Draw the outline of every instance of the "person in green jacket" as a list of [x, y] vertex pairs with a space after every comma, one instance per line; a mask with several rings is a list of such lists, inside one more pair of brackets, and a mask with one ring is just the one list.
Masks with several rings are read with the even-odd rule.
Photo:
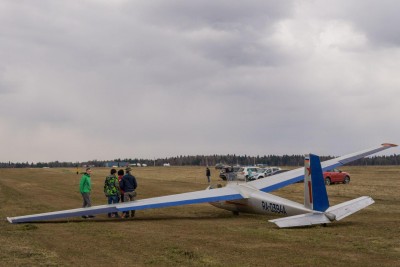
[[[83, 208], [91, 207], [91, 201], [90, 197], [91, 187], [91, 180], [90, 176], [91, 172], [91, 168], [86, 168], [86, 172], [82, 175], [80, 182], [80, 187], [79, 185], [81, 196], [82, 194], [83, 202]], [[81, 217], [84, 218], [91, 218], [96, 217], [92, 215], [86, 216], [88, 215], [85, 215]]]

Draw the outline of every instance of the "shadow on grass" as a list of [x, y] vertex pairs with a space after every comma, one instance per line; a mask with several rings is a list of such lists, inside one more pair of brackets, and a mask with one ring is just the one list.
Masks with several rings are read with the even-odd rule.
[[288, 230], [305, 229], [321, 228], [325, 228], [329, 229], [330, 228], [339, 229], [344, 227], [357, 226], [357, 222], [333, 222], [335, 223], [324, 224], [320, 224], [305, 226], [295, 227], [287, 228], [283, 228], [275, 227], [278, 229], [284, 230]]
[[[27, 224], [25, 225], [44, 224], [57, 224], [80, 223], [121, 223], [132, 222], [136, 221], [141, 222], [151, 221], [151, 222], [174, 221], [202, 221], [224, 219], [237, 219], [239, 216], [228, 214], [217, 214], [219, 215], [201, 216], [177, 216], [173, 215], [169, 216], [147, 217], [123, 218], [97, 218], [83, 219], [79, 218], [67, 220], [43, 221], [39, 221], [27, 223], [20, 223], [20, 225]], [[319, 228], [324, 229], [345, 229], [353, 226], [357, 227], [358, 223], [349, 221], [350, 222], [337, 222], [329, 224], [323, 225], [315, 225], [298, 227], [286, 228], [280, 228], [276, 226], [272, 226], [274, 229], [282, 231], [289, 231], [313, 229]], [[243, 215], [240, 217], [248, 217], [248, 219], [251, 219], [251, 215], [249, 216]]]

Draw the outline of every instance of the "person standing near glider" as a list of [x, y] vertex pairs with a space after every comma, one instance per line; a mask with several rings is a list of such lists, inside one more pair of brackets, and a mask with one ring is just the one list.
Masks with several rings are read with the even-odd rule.
[[206, 175], [208, 182], [209, 185], [210, 183], [210, 179], [211, 173], [209, 168], [207, 166], [206, 171]]
[[[118, 179], [116, 175], [117, 170], [113, 168], [110, 172], [110, 175], [107, 176], [105, 180], [104, 187], [104, 193], [108, 200], [108, 204], [115, 204], [119, 202], [119, 198], [120, 192], [119, 183]], [[118, 212], [113, 212], [115, 213], [108, 213], [108, 217], [118, 217]]]
[[[117, 174], [118, 174], [118, 182], [120, 183], [122, 179], [122, 178], [124, 175], [125, 174], [123, 169], [120, 169]], [[120, 187], [120, 201], [123, 202], [124, 202], [124, 192]]]
[[[83, 208], [91, 207], [91, 201], [90, 197], [91, 187], [91, 179], [90, 175], [91, 173], [91, 169], [89, 166], [87, 169], [86, 167], [86, 171], [82, 176], [80, 182], [80, 187], [79, 185], [81, 196], [82, 194], [83, 202]], [[84, 218], [92, 218], [96, 216], [91, 215], [87, 216], [85, 215], [81, 217]]]
[[[122, 178], [121, 182], [120, 183], [120, 187], [124, 192], [124, 202], [126, 202], [133, 201], [136, 196], [135, 188], [136, 189], [137, 188], [137, 184], [136, 179], [131, 173], [132, 168], [128, 167], [125, 169], [126, 173]], [[135, 217], [135, 210], [131, 210], [131, 217]], [[125, 218], [129, 218], [129, 211], [125, 211]]]

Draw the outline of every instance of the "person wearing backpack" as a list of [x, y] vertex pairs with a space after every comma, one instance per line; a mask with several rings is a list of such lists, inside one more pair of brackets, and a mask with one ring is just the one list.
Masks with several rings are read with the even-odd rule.
[[[105, 195], [108, 199], [108, 204], [114, 204], [119, 202], [120, 187], [119, 186], [118, 178], [116, 175], [116, 169], [111, 169], [110, 173], [111, 174], [106, 177], [104, 187], [104, 193]], [[115, 218], [113, 217], [118, 217], [118, 212], [113, 212], [115, 213], [108, 213], [108, 217]]]

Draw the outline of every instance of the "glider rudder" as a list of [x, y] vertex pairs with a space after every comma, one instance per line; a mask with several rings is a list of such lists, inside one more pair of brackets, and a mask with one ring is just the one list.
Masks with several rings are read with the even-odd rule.
[[313, 202], [312, 209], [318, 211], [322, 212], [326, 211], [329, 207], [329, 202], [328, 198], [322, 170], [321, 166], [320, 159], [317, 155], [311, 154], [309, 155], [310, 161], [311, 183], [312, 200]]

